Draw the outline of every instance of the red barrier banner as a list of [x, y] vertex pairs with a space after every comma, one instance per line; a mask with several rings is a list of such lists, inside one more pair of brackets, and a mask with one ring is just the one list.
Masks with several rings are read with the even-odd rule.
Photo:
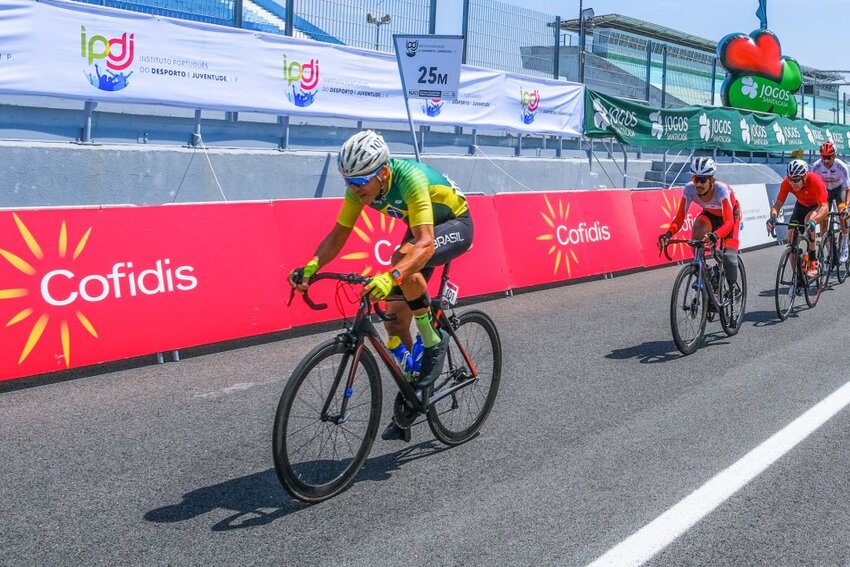
[[642, 253], [638, 239], [629, 190], [584, 191], [549, 193], [498, 194], [494, 199], [501, 229], [506, 260], [511, 272], [511, 280], [514, 287], [530, 286], [632, 268], [642, 265]]
[[[659, 235], [665, 232], [674, 218], [682, 195], [682, 189], [635, 191], [631, 193], [632, 204], [635, 216], [638, 236], [643, 251], [642, 262], [644, 266], [650, 267], [668, 263], [667, 259], [658, 253], [657, 240]], [[687, 213], [681, 230], [676, 234], [674, 238], [686, 239], [690, 238], [694, 221], [701, 211], [701, 207], [692, 203]], [[673, 261], [690, 260], [693, 256], [690, 248], [684, 244], [669, 245], [668, 251]]]
[[268, 203], [230, 204], [0, 212], [0, 380], [8, 379], [273, 331], [284, 327], [281, 293], [269, 293], [281, 287], [277, 266], [281, 264], [272, 207]]

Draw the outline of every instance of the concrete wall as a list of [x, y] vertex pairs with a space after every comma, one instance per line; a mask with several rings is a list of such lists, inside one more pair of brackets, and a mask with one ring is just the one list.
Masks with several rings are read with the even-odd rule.
[[[150, 205], [174, 202], [204, 202], [228, 200], [255, 200], [341, 196], [344, 189], [336, 169], [335, 156], [328, 152], [227, 149], [196, 149], [171, 146], [131, 145], [91, 146], [66, 143], [0, 142], [0, 208], [125, 204]], [[505, 192], [623, 187], [622, 160], [595, 159], [591, 167], [587, 158], [495, 157], [453, 155], [423, 155], [423, 161], [445, 172], [466, 192], [490, 194]], [[651, 165], [650, 160], [633, 160], [630, 156], [626, 186], [633, 187]]]

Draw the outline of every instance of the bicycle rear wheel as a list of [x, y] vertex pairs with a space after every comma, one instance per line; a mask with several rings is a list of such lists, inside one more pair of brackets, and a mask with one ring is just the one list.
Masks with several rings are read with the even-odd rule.
[[[443, 373], [435, 384], [431, 397], [470, 380], [472, 382], [431, 405], [427, 412], [428, 425], [437, 439], [448, 445], [459, 445], [476, 435], [489, 415], [496, 398], [500, 382], [502, 353], [500, 339], [495, 325], [488, 315], [480, 311], [463, 312], [457, 319], [457, 326], [454, 330], [458, 341], [451, 340]], [[464, 347], [477, 373], [477, 379], [473, 374], [458, 346], [459, 341]]]
[[688, 264], [681, 269], [675, 281], [671, 298], [670, 311], [671, 328], [675, 344], [679, 351], [686, 355], [694, 352], [699, 345], [703, 338], [706, 324], [708, 301], [708, 296], [705, 288], [696, 289], [698, 278], [698, 267], [694, 264]]
[[[728, 336], [733, 336], [739, 331], [744, 317], [746, 305], [747, 286], [746, 273], [742, 258], [738, 257], [738, 272], [736, 281], [732, 288], [731, 301], [726, 297], [726, 293], [723, 294], [724, 302], [729, 301], [724, 307], [721, 312], [721, 324], [724, 331]], [[729, 289], [728, 285], [724, 280], [723, 285], [725, 290]]]
[[836, 265], [835, 269], [837, 280], [838, 278], [839, 283], [844, 283], [847, 277], [848, 273], [848, 268], [850, 268], [850, 261], [842, 262], [838, 260], [840, 253], [842, 242], [847, 238], [839, 233], [838, 240], [838, 250], [836, 256]]
[[[273, 451], [275, 467], [280, 482], [292, 496], [304, 502], [315, 503], [330, 498], [348, 488], [367, 457], [377, 433], [381, 411], [381, 385], [379, 369], [370, 351], [362, 349], [352, 388], [348, 391], [346, 384], [355, 358], [344, 343], [337, 339], [322, 344], [309, 353], [296, 368], [286, 385], [277, 408], [273, 431]], [[346, 397], [348, 401], [345, 415], [340, 415], [341, 405]], [[330, 399], [326, 413], [321, 412]]]
[[798, 287], [797, 283], [798, 272], [794, 265], [795, 259], [790, 248], [786, 248], [782, 253], [777, 271], [775, 289], [775, 302], [777, 315], [781, 321], [786, 320], [793, 308], [797, 295]]

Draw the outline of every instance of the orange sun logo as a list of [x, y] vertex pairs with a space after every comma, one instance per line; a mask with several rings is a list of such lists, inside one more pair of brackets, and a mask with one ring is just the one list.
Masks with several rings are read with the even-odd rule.
[[341, 260], [355, 260], [360, 261], [372, 259], [374, 263], [367, 263], [366, 267], [362, 270], [361, 275], [368, 276], [374, 272], [379, 272], [391, 265], [391, 258], [395, 248], [390, 239], [396, 225], [396, 218], [387, 216], [379, 213], [379, 227], [376, 227], [364, 208], [360, 215], [367, 230], [354, 226], [353, 231], [365, 245], [372, 247], [372, 252], [363, 251], [348, 254], [341, 256]]
[[568, 277], [571, 277], [572, 265], [580, 263], [574, 251], [570, 246], [571, 240], [562, 236], [566, 229], [566, 225], [570, 212], [570, 202], [565, 206], [559, 198], [557, 214], [546, 194], [544, 197], [548, 211], [548, 216], [545, 211], [540, 213], [545, 222], [554, 232], [546, 233], [537, 237], [537, 241], [555, 241], [548, 251], [549, 255], [555, 254], [553, 274], [557, 274], [562, 262]]
[[[41, 246], [17, 214], [12, 213], [19, 232], [34, 259], [28, 261], [7, 250], [0, 248], [0, 255], [13, 267], [27, 276], [37, 278], [41, 271], [37, 268], [37, 263], [43, 261], [45, 256]], [[38, 343], [49, 323], [51, 317], [46, 313], [41, 313], [33, 325], [19, 358], [18, 365], [22, 364]], [[66, 368], [70, 368], [70, 325], [67, 319], [61, 319], [59, 323], [61, 345]], [[37, 281], [30, 287], [0, 289], [0, 300], [21, 298], [29, 296], [32, 289], [38, 289]], [[64, 220], [60, 228], [58, 244], [58, 256], [66, 259], [68, 252], [68, 231]], [[11, 327], [27, 320], [35, 314], [34, 307], [28, 307], [15, 314], [4, 326]], [[72, 260], [77, 260], [84, 250], [92, 230], [90, 226], [73, 249]], [[76, 318], [85, 330], [97, 339], [98, 333], [87, 317], [81, 311], [75, 311]]]

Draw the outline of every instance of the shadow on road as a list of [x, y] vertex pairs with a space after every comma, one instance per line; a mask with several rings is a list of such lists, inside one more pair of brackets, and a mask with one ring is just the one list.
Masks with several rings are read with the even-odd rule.
[[[635, 346], [612, 350], [605, 358], [619, 360], [636, 359], [640, 362], [647, 364], [669, 362], [683, 357], [676, 347], [674, 341], [648, 341]], [[728, 344], [728, 338], [723, 331], [705, 333], [702, 345], [698, 348], [705, 348], [720, 345]]]
[[[235, 513], [213, 525], [211, 531], [226, 531], [250, 528], [265, 525], [310, 506], [290, 498], [280, 483], [273, 468], [198, 489], [185, 494], [181, 502], [151, 510], [144, 515], [145, 520], [156, 523], [174, 523], [190, 520], [218, 509], [235, 511]], [[409, 462], [438, 453], [448, 449], [432, 439], [412, 446], [407, 446], [397, 451], [367, 459], [354, 483], [365, 481], [383, 481], [389, 479], [394, 471]]]

